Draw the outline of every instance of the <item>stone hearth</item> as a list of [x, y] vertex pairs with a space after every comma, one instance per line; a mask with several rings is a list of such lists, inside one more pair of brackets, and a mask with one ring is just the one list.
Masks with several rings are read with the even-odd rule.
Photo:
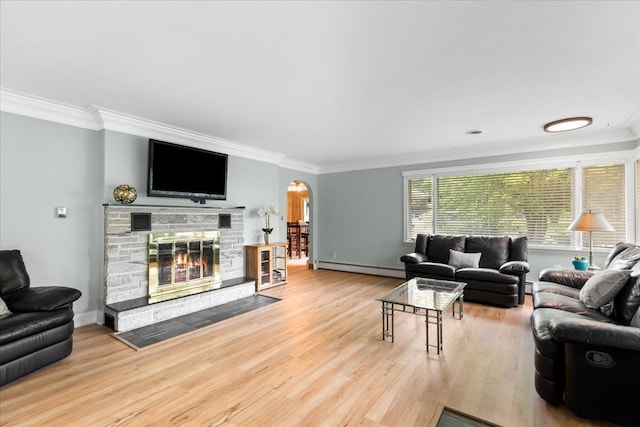
[[[118, 331], [125, 331], [201, 310], [254, 294], [255, 282], [244, 278], [245, 268], [243, 228], [244, 209], [240, 208], [177, 207], [130, 205], [105, 205], [105, 223], [104, 227], [105, 257], [104, 297], [105, 305], [105, 323]], [[155, 303], [149, 303], [148, 292], [149, 262], [148, 258], [149, 232], [217, 231], [219, 235], [219, 261], [221, 285], [216, 289]], [[132, 214], [151, 214], [150, 230], [132, 232]], [[220, 215], [226, 216], [226, 221], [220, 221]]]

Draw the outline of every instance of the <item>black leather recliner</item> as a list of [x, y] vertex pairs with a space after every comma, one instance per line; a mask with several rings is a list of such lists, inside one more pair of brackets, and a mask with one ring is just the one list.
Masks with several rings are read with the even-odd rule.
[[72, 336], [74, 329], [72, 303], [81, 296], [81, 292], [73, 288], [54, 286], [30, 287], [30, 281], [20, 251], [16, 250], [1, 250], [0, 255], [0, 298], [4, 301], [11, 312], [8, 316], [0, 319], [0, 386], [4, 385], [36, 370], [67, 357], [72, 352]]
[[[468, 283], [464, 289], [464, 300], [509, 307], [515, 307], [524, 303], [525, 293], [526, 275], [529, 271], [528, 258], [528, 241], [526, 237], [476, 236], [433, 235], [418, 234], [416, 238], [415, 252], [402, 256], [401, 261], [405, 263], [406, 278], [420, 277], [463, 282]], [[467, 253], [481, 253], [478, 267], [458, 268], [449, 264], [450, 250]]]
[[534, 309], [530, 317], [535, 346], [534, 362], [535, 366], [535, 387], [540, 397], [552, 404], [564, 404], [579, 417], [598, 418], [626, 425], [640, 425], [640, 411], [636, 408], [637, 396], [634, 392], [640, 383], [640, 328], [630, 325], [640, 306], [640, 248], [630, 243], [620, 243], [614, 247], [606, 259], [604, 269], [617, 270], [631, 270], [631, 275], [611, 304], [599, 309], [588, 308], [580, 299], [580, 290], [595, 272], [557, 269], [545, 269], [540, 274], [539, 281], [532, 284], [532, 291]]

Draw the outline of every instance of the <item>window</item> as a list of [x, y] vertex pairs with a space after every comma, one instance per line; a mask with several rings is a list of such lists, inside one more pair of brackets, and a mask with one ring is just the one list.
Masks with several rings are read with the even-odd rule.
[[594, 247], [611, 247], [617, 242], [625, 240], [625, 164], [613, 165], [581, 166], [509, 172], [460, 175], [450, 175], [435, 173], [405, 172], [406, 192], [406, 240], [412, 240], [419, 233], [507, 235], [526, 235], [531, 244], [554, 246], [567, 246], [581, 244], [579, 234], [568, 231], [568, 226], [583, 209], [603, 212], [616, 231], [612, 233], [593, 233]]
[[420, 233], [427, 234], [431, 233], [433, 229], [433, 216], [432, 193], [432, 180], [429, 176], [429, 178], [410, 179], [407, 184], [408, 216], [405, 220], [408, 228], [408, 236], [415, 236]]
[[624, 189], [625, 173], [624, 164], [584, 167], [582, 171], [582, 203], [583, 211], [601, 212], [616, 231], [610, 232], [594, 232], [592, 235], [594, 247], [613, 247], [616, 243], [626, 241], [625, 218], [625, 193]]

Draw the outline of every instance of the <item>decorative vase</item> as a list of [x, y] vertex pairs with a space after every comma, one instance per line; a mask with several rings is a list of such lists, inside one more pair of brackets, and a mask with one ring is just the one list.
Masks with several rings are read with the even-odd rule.
[[264, 240], [266, 245], [270, 244], [269, 243], [269, 241], [270, 233], [264, 233]]
[[137, 193], [135, 188], [131, 186], [127, 185], [119, 185], [114, 189], [113, 194], [115, 200], [123, 204], [129, 204], [134, 202], [137, 197]]
[[572, 260], [572, 262], [573, 265], [576, 270], [585, 271], [588, 269], [588, 261], [586, 260], [577, 260], [576, 259]]

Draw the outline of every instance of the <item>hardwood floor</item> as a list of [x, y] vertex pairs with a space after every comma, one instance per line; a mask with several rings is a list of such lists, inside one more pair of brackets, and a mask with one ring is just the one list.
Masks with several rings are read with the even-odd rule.
[[73, 354], [66, 359], [23, 378], [0, 389], [0, 426], [143, 426], [147, 425], [232, 426], [339, 426], [352, 425], [393, 426], [434, 425], [443, 406], [504, 426], [604, 426], [609, 424], [576, 418], [566, 408], [550, 406], [537, 396], [533, 382], [533, 343], [529, 323], [531, 308], [530, 296], [524, 307], [505, 309], [465, 302], [464, 320], [453, 319], [448, 311], [444, 321], [444, 354], [425, 353], [424, 318], [403, 313], [396, 316], [396, 343], [381, 340], [381, 307], [375, 298], [403, 282], [396, 279], [291, 266], [289, 284], [260, 292], [284, 300], [136, 352], [110, 335], [111, 330], [95, 324], [75, 329]]

